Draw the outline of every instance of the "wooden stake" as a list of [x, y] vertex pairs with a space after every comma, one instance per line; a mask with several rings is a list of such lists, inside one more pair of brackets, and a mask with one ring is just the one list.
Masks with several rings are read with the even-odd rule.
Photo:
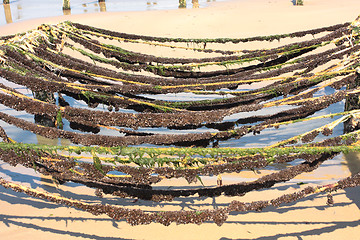
[[100, 12], [106, 12], [106, 5], [105, 0], [98, 0], [100, 8]]
[[70, 10], [71, 9], [70, 6], [70, 0], [63, 0], [63, 10]]
[[179, 8], [186, 8], [186, 0], [179, 0]]
[[[10, 23], [14, 22], [12, 20], [12, 16], [10, 6], [10, 4], [6, 4], [4, 3], [4, 6], [3, 4], [5, 15], [6, 23]], [[9, 0], [3, 0], [5, 1], [3, 2], [7, 1]]]
[[[354, 95], [346, 97], [345, 106], [345, 111], [349, 111], [353, 110], [360, 109], [360, 96], [357, 94]], [[360, 128], [360, 119], [355, 117], [356, 116], [352, 116], [350, 119], [345, 122], [344, 123], [344, 132], [346, 133], [351, 132]], [[354, 82], [350, 84], [347, 85], [347, 89], [354, 89], [360, 86], [360, 68], [359, 66], [356, 70], [356, 78]]]

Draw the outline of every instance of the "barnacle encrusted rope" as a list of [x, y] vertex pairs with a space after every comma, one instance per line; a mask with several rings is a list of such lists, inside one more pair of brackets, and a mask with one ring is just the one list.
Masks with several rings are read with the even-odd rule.
[[129, 209], [117, 206], [98, 204], [91, 204], [77, 200], [75, 200], [40, 191], [34, 189], [10, 182], [0, 178], [0, 185], [6, 188], [10, 188], [17, 192], [22, 192], [28, 195], [60, 204], [74, 207], [91, 213], [95, 215], [106, 214], [110, 217], [116, 220], [126, 219], [127, 222], [132, 225], [147, 224], [154, 222], [160, 223], [164, 225], [168, 225], [174, 222], [177, 224], [186, 224], [193, 223], [200, 224], [206, 221], [213, 221], [220, 226], [226, 221], [228, 214], [233, 212], [256, 211], [260, 211], [269, 206], [277, 207], [284, 203], [290, 203], [306, 197], [312, 194], [328, 191], [328, 192], [351, 187], [355, 187], [360, 185], [360, 175], [356, 173], [356, 175], [343, 179], [335, 183], [322, 186], [312, 187], [310, 186], [300, 191], [289, 194], [285, 194], [275, 199], [264, 201], [259, 201], [247, 203], [236, 201], [231, 202], [228, 207], [212, 210], [182, 211], [171, 211], [156, 213], [149, 213], [139, 210]]
[[[70, 199], [36, 190], [0, 179], [2, 186], [36, 197], [78, 208], [96, 214], [106, 214], [115, 220], [124, 219], [133, 225], [155, 222], [167, 225], [173, 222], [180, 224], [213, 221], [220, 225], [226, 220], [229, 213], [261, 209], [295, 201], [315, 193], [359, 186], [359, 173], [327, 186], [311, 187], [267, 201], [263, 200], [245, 204], [237, 199], [251, 191], [270, 188], [276, 184], [289, 181], [305, 172], [312, 172], [339, 153], [360, 152], [360, 113], [358, 99], [360, 92], [359, 32], [360, 16], [354, 22], [287, 34], [246, 38], [188, 39], [145, 36], [115, 32], [71, 22], [66, 22], [55, 25], [42, 25], [34, 30], [12, 36], [0, 37], [0, 108], [7, 111], [0, 111], [0, 159], [13, 166], [21, 165], [51, 177], [61, 183], [71, 181], [97, 190], [97, 195], [110, 194], [119, 198], [133, 198], [154, 201], [170, 201], [191, 196], [214, 197], [225, 195], [232, 199], [226, 206], [212, 210], [151, 212], [101, 204], [90, 204], [78, 199]], [[291, 165], [281, 170], [274, 170], [252, 181], [222, 184], [221, 175], [245, 170], [264, 169], [271, 164], [286, 163]], [[240, 139], [282, 128], [286, 131], [293, 126], [298, 131], [257, 147], [246, 147]], [[187, 188], [183, 186], [176, 189], [158, 189], [155, 184], [173, 178], [183, 178], [190, 184], [211, 175], [217, 175], [218, 185]], [[14, 129], [49, 138], [69, 139], [73, 146], [53, 146], [18, 142]], [[137, 49], [169, 49], [189, 53], [191, 57], [156, 56]], [[271, 41], [278, 40], [277, 47], [264, 49], [244, 49], [243, 45], [258, 41]], [[309, 122], [314, 123], [314, 127], [305, 131], [297, 126]], [[284, 38], [294, 38], [291, 44], [281, 45]], [[309, 34], [314, 37], [310, 40], [302, 39]], [[335, 106], [343, 106], [346, 101], [345, 110]], [[345, 131], [339, 134], [342, 124]], [[21, 110], [23, 116], [14, 113]]]

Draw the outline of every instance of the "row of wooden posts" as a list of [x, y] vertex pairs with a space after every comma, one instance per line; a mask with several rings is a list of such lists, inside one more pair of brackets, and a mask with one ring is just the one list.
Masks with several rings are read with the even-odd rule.
[[[70, 8], [70, 0], [63, 0], [63, 9], [65, 10], [69, 10]], [[10, 0], [3, 0], [3, 4], [10, 4]], [[98, 0], [98, 2], [105, 2], [105, 0]]]
[[[63, 10], [70, 10], [71, 9], [70, 4], [70, 0], [63, 0]], [[99, 3], [104, 2], [106, 1], [104, 0], [98, 0]]]
[[[69, 10], [71, 9], [70, 4], [70, 0], [63, 0], [63, 10]], [[182, 8], [186, 8], [186, 0], [179, 0], [179, 7]], [[194, 6], [198, 6], [199, 5], [198, 0], [192, 0], [192, 2]], [[3, 4], [10, 4], [10, 0], [3, 0]], [[98, 0], [99, 3], [104, 2], [106, 1], [104, 0]]]
[[[63, 10], [68, 10], [72, 9], [70, 7], [70, 0], [63, 0]], [[179, 7], [182, 8], [186, 8], [186, 0], [179, 0]], [[199, 2], [198, 1], [200, 0], [192, 0], [193, 5], [198, 7], [199, 6]], [[104, 0], [98, 0], [99, 3], [104, 2], [106, 1]], [[9, 0], [5, 0], [3, 1], [7, 1]]]

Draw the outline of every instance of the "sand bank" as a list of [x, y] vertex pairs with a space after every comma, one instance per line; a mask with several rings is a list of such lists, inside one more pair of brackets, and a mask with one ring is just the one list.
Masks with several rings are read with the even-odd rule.
[[[171, 225], [167, 227], [157, 224], [132, 227], [123, 221], [114, 221], [104, 215], [97, 216], [35, 199], [1, 188], [0, 201], [0, 239], [7, 239], [209, 239], [341, 239], [348, 238], [357, 239], [360, 228], [360, 199], [359, 188], [349, 189], [334, 193], [335, 204], [331, 207], [326, 206], [326, 194], [316, 195], [296, 203], [285, 205], [278, 209], [270, 208], [261, 213], [255, 212], [231, 215], [226, 223], [220, 227], [212, 223], [207, 223], [200, 225]], [[214, 3], [211, 7], [204, 9], [186, 9], [146, 12], [100, 13], [96, 14], [64, 16], [55, 18], [38, 19], [25, 22], [10, 24], [0, 28], [0, 35], [12, 34], [34, 28], [43, 23], [56, 23], [67, 20], [123, 32], [157, 36], [205, 38], [224, 37], [242, 37], [275, 34], [304, 30], [352, 21], [360, 14], [360, 7], [357, 0], [338, 1], [334, 0], [305, 0], [305, 6], [295, 7], [290, 0], [241, 0], [222, 3]], [[311, 179], [320, 181], [336, 179], [350, 175], [359, 161], [357, 155], [350, 158], [339, 159], [310, 174], [305, 174], [288, 183], [277, 186], [270, 191], [266, 191], [266, 198], [270, 199], [276, 196], [299, 189], [297, 183]], [[20, 169], [22, 176], [14, 175], [12, 167], [2, 163], [2, 175], [12, 175], [12, 181], [29, 181], [33, 188], [40, 186], [46, 190], [60, 193], [66, 196], [94, 201], [93, 192], [75, 185], [62, 186], [58, 189], [47, 179], [42, 178], [31, 169]], [[133, 208], [146, 205], [157, 210], [186, 209], [209, 207], [221, 207], [225, 197], [214, 199], [200, 199], [193, 197], [181, 202], [155, 204], [144, 201], [123, 200], [120, 204]], [[264, 198], [262, 191], [246, 195], [241, 201], [250, 201]], [[248, 172], [242, 176], [247, 179], [260, 177], [254, 173]], [[213, 184], [214, 179], [204, 179], [205, 186]], [[108, 203], [119, 203], [108, 199]], [[349, 169], [348, 165], [355, 166]], [[76, 194], [70, 193], [75, 190]]]

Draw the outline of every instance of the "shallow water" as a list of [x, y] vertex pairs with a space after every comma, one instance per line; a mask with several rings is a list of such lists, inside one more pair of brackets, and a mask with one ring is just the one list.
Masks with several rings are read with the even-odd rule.
[[9, 5], [1, 4], [0, 19], [0, 25], [4, 25], [4, 24], [37, 18], [45, 17], [58, 16], [68, 14], [79, 14], [100, 12], [131, 11], [164, 10], [168, 9], [185, 8], [200, 8], [208, 6], [209, 3], [214, 2], [220, 2], [226, 0], [185, 0], [186, 6], [180, 4], [179, 0], [107, 0], [104, 2], [99, 3], [98, 0], [71, 0], [70, 3], [71, 11], [63, 11], [62, 8], [63, 1], [59, 0], [50, 0], [46, 1], [42, 0], [16, 0], [14, 1], [10, 1]]

